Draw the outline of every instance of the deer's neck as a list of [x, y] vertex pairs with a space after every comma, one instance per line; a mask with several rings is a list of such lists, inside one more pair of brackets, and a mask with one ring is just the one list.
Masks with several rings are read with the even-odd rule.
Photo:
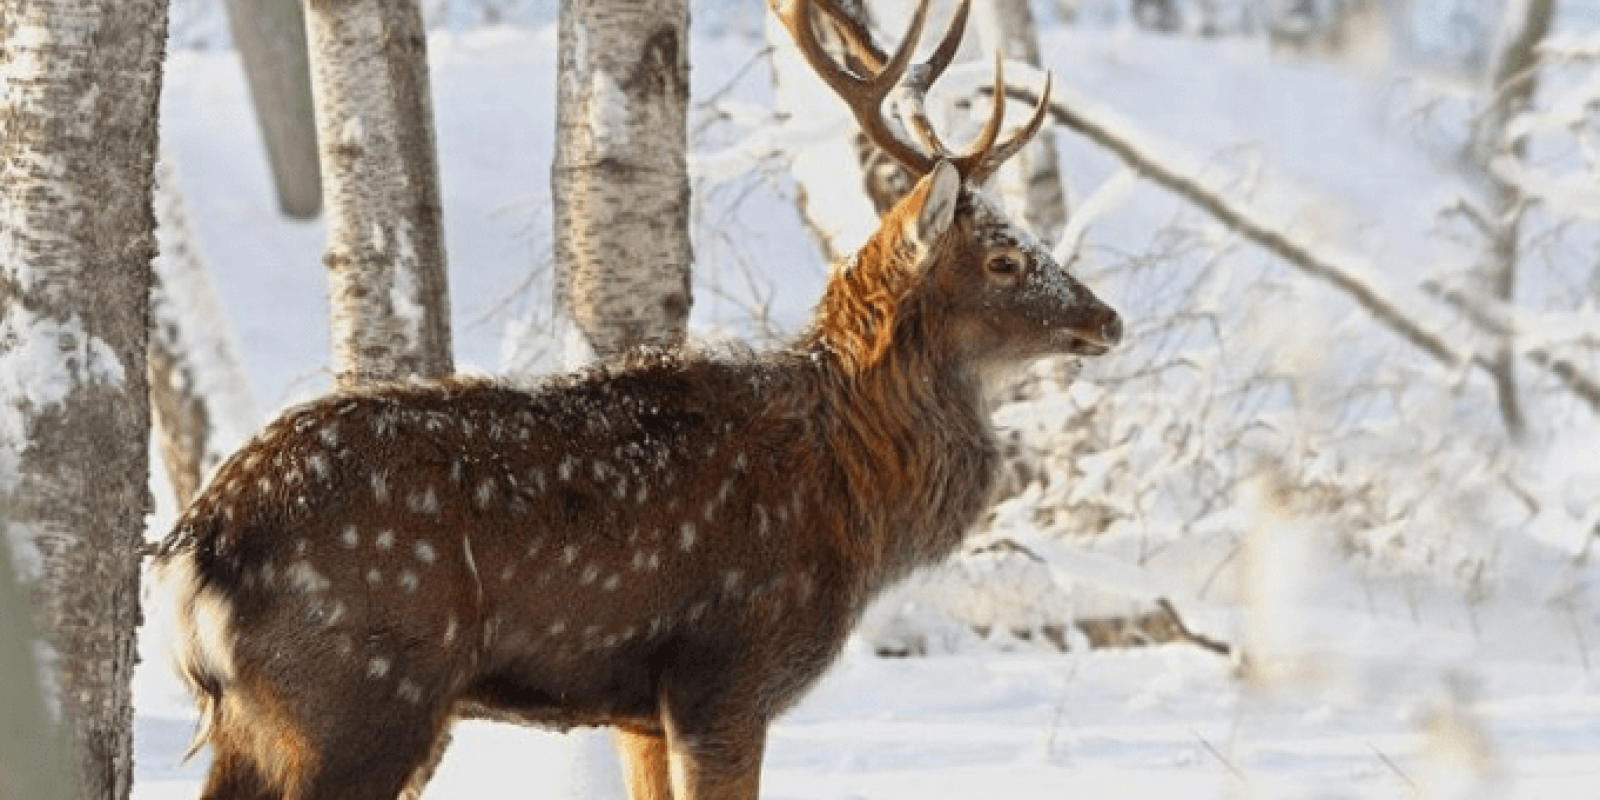
[[[853, 557], [872, 567], [863, 570], [863, 588], [869, 595], [914, 569], [941, 561], [955, 550], [988, 503], [998, 462], [998, 452], [979, 377], [932, 343], [930, 332], [916, 329], [927, 320], [899, 318], [889, 331], [841, 328], [837, 324], [817, 326], [807, 347], [819, 376], [821, 414], [828, 448], [841, 468], [855, 518], [864, 521], [850, 534]], [[859, 344], [884, 336], [883, 346], [864, 357]]]

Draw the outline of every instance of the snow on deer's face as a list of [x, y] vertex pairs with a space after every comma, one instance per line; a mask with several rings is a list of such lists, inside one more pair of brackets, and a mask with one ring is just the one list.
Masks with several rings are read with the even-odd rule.
[[938, 296], [943, 299], [954, 345], [986, 368], [1000, 370], [1021, 366], [1032, 359], [1053, 355], [1099, 356], [1121, 341], [1122, 324], [1118, 314], [1063, 268], [1037, 239], [1005, 215], [996, 203], [969, 183], [960, 187], [945, 256], [926, 265]]

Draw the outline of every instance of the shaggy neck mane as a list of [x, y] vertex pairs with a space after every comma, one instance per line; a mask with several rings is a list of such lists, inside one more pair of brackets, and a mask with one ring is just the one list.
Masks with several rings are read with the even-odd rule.
[[[857, 554], [887, 561], [878, 573], [890, 577], [927, 561], [941, 558], [960, 540], [948, 541], [949, 519], [963, 515], [954, 506], [965, 506], [956, 495], [976, 490], [986, 495], [992, 477], [987, 459], [994, 447], [978, 377], [960, 364], [942, 335], [940, 309], [931, 301], [912, 257], [890, 237], [879, 235], [833, 273], [810, 331], [797, 343], [816, 369], [818, 396], [830, 452], [844, 472], [854, 515], [867, 522], [868, 541], [858, 543], [875, 552]], [[904, 538], [908, 528], [919, 531], [908, 552], [886, 553], [892, 527]], [[912, 508], [918, 519], [886, 518], [884, 507]], [[963, 529], [968, 518], [955, 521]]]

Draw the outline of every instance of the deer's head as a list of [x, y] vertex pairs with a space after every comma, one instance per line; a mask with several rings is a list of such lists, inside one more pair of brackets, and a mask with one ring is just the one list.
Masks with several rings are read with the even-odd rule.
[[[975, 141], [961, 153], [951, 152], [935, 132], [923, 105], [926, 92], [952, 62], [964, 30], [970, 0], [963, 0], [948, 31], [927, 61], [913, 66], [910, 59], [926, 18], [927, 0], [919, 2], [907, 35], [893, 54], [884, 54], [867, 32], [829, 0], [794, 0], [776, 11], [813, 69], [849, 106], [866, 137], [918, 179], [915, 188], [885, 216], [881, 227], [850, 267], [872, 275], [836, 276], [836, 281], [859, 283], [849, 292], [857, 303], [876, 293], [920, 303], [923, 312], [943, 323], [942, 342], [984, 371], [1018, 365], [1046, 355], [1100, 356], [1121, 340], [1122, 326], [1119, 316], [1063, 268], [1032, 234], [1012, 220], [982, 190], [983, 183], [1041, 129], [1048, 112], [1050, 81], [1026, 125], [1002, 137], [1006, 95], [1002, 60], [996, 56], [993, 110]], [[829, 57], [813, 28], [813, 9], [830, 17], [865, 75], [858, 75]], [[884, 115], [884, 103], [893, 95], [915, 143], [908, 141]], [[880, 327], [871, 337], [886, 347], [893, 333]]]

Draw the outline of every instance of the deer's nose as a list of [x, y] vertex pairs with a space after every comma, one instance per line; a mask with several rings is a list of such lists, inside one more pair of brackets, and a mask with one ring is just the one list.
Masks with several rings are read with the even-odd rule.
[[1114, 310], [1106, 307], [1107, 319], [1103, 320], [1098, 332], [1100, 343], [1107, 346], [1114, 346], [1120, 343], [1123, 335], [1123, 324], [1119, 314]]

